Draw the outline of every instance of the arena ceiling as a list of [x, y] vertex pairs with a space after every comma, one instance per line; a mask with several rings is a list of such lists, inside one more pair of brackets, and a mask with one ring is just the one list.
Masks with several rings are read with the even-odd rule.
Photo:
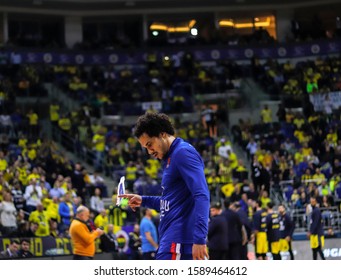
[[341, 3], [341, 0], [0, 0], [0, 11], [7, 12], [42, 13], [50, 14], [71, 15], [120, 14], [135, 14], [174, 13], [202, 12], [250, 10], [292, 8], [299, 7], [304, 7], [324, 5], [331, 5]]

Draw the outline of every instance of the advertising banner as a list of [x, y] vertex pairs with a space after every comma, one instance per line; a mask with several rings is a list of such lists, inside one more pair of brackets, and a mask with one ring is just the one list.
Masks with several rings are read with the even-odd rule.
[[[248, 60], [255, 56], [260, 59], [266, 59], [270, 58], [277, 59], [327, 55], [336, 54], [340, 53], [341, 47], [341, 40], [333, 40], [331, 41], [325, 41], [310, 43], [280, 44], [262, 47], [221, 46], [212, 49], [212, 47], [208, 48], [204, 47], [179, 48], [175, 47], [155, 50], [151, 51], [155, 53], [160, 62], [165, 55], [172, 57], [176, 56], [180, 57], [187, 52], [192, 54], [195, 60], [200, 62], [204, 61], [227, 60]], [[82, 51], [39, 51], [17, 50], [16, 51], [6, 50], [0, 53], [0, 57], [10, 59], [10, 57], [15, 55], [18, 62], [29, 64], [42, 63], [56, 65], [72, 65], [76, 64], [81, 65], [105, 65], [109, 64], [116, 65], [137, 65], [146, 63], [149, 51], [140, 50], [127, 52], [121, 51], [82, 52]]]

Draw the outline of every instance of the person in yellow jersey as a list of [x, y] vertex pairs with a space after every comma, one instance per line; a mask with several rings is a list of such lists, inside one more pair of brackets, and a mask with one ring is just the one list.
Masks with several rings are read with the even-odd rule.
[[316, 184], [317, 185], [321, 185], [323, 181], [327, 180], [326, 179], [326, 176], [322, 173], [320, 168], [316, 168], [315, 171], [315, 173], [312, 178]]
[[50, 219], [54, 219], [55, 221], [59, 223], [61, 220], [58, 210], [59, 209], [59, 205], [60, 201], [58, 197], [54, 197], [50, 200], [52, 201], [47, 205], [46, 210], [46, 212]]
[[126, 188], [131, 191], [133, 190], [133, 185], [137, 178], [137, 171], [138, 171], [136, 166], [134, 165], [133, 161], [129, 161], [127, 166], [125, 170], [125, 176]]
[[221, 180], [220, 176], [218, 176], [217, 172], [214, 170], [206, 179], [210, 192], [211, 199], [216, 197], [219, 196], [220, 192]]
[[79, 206], [76, 211], [76, 215], [71, 224], [69, 231], [72, 242], [73, 248], [73, 260], [89, 260], [94, 258], [96, 248], [95, 245], [95, 240], [103, 234], [104, 234], [104, 230], [100, 229], [101, 228], [96, 228], [96, 230], [92, 230], [87, 224], [90, 217], [90, 212], [88, 208], [84, 206]]
[[146, 165], [144, 169], [145, 173], [150, 177], [153, 179], [157, 179], [158, 173], [158, 167], [150, 162], [151, 161], [147, 161]]
[[15, 164], [15, 175], [23, 186], [26, 186], [28, 183], [29, 182], [27, 178], [28, 177], [28, 173], [27, 171], [28, 169], [27, 162], [26, 162], [22, 159], [20, 160], [18, 160]]
[[128, 216], [127, 201], [126, 199], [122, 200], [120, 205], [116, 205], [117, 198], [116, 194], [112, 196], [112, 201], [113, 203], [109, 206], [108, 211], [108, 219], [109, 223], [114, 225], [114, 232], [116, 232], [121, 229], [121, 228], [126, 222]]
[[29, 126], [29, 136], [32, 138], [36, 138], [38, 136], [39, 130], [39, 125], [38, 127], [39, 119], [37, 112], [36, 114], [32, 109], [27, 113], [26, 117], [27, 115]]
[[28, 140], [26, 136], [24, 134], [20, 133], [18, 139], [19, 137], [18, 141], [18, 145], [21, 149], [25, 149], [27, 145]]
[[0, 151], [0, 172], [2, 172], [6, 170], [8, 166], [8, 163], [5, 157], [5, 155], [3, 151]]
[[55, 101], [54, 101], [50, 104], [49, 108], [50, 120], [52, 124], [53, 125], [57, 125], [59, 120], [59, 112], [60, 108], [59, 104]]
[[39, 173], [38, 174], [38, 169], [37, 167], [33, 167], [31, 172], [27, 177], [27, 178], [29, 181], [33, 178], [37, 178], [35, 179], [40, 180], [40, 176], [41, 177]]
[[94, 223], [97, 228], [102, 228], [106, 234], [107, 232], [108, 234], [108, 218], [107, 211], [106, 209], [102, 209], [99, 214], [95, 217], [94, 222]]
[[238, 167], [238, 159], [236, 153], [235, 153], [231, 150], [227, 150], [228, 157], [229, 163], [229, 167], [233, 170]]
[[59, 127], [63, 132], [70, 133], [71, 129], [71, 122], [70, 118], [66, 115], [64, 115], [66, 114], [62, 115], [60, 119], [58, 121], [58, 125]]
[[93, 148], [95, 152], [95, 159], [94, 163], [95, 171], [97, 172], [101, 172], [103, 167], [103, 161], [105, 149], [106, 140], [105, 137], [105, 128], [101, 127], [94, 135], [92, 139], [93, 147]]
[[38, 228], [35, 234], [40, 237], [49, 236], [50, 234], [49, 222], [49, 218], [47, 212], [44, 210], [42, 202], [37, 204], [37, 208], [36, 210], [31, 212], [29, 216], [29, 222], [34, 222], [38, 223]]
[[272, 121], [272, 110], [267, 106], [269, 105], [265, 104], [263, 109], [261, 111], [261, 119], [262, 123], [267, 124], [271, 123]]
[[260, 191], [260, 195], [259, 198], [262, 204], [262, 208], [266, 208], [269, 202], [270, 204], [271, 200], [269, 196], [268, 191], [263, 189], [263, 190]]

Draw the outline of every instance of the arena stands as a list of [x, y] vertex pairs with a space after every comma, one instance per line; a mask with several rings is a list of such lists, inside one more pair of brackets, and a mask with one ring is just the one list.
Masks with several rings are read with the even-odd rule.
[[[248, 34], [238, 33], [238, 19], [232, 22], [235, 34], [215, 28], [213, 23], [197, 39], [192, 35], [149, 37], [144, 41], [136, 39], [136, 28], [120, 27], [115, 35], [108, 32], [113, 25], [85, 17], [83, 40], [70, 45], [59, 37], [54, 43], [38, 19], [37, 39], [17, 30], [26, 30], [24, 21], [16, 21], [10, 12], [9, 19], [14, 23], [9, 31], [9, 40], [0, 51], [0, 211], [5, 204], [16, 207], [15, 223], [10, 225], [0, 214], [0, 229], [3, 240], [26, 237], [43, 244], [44, 252], [34, 251], [35, 257], [46, 257], [50, 255], [70, 255], [71, 247], [67, 230], [77, 206], [84, 204], [92, 209], [91, 222], [111, 224], [118, 241], [114, 258], [128, 258], [125, 243], [141, 218], [140, 211], [134, 212], [123, 202], [120, 206], [116, 205], [116, 187], [121, 176], [126, 176], [126, 191], [147, 195], [158, 195], [162, 192], [161, 183], [162, 170], [158, 161], [148, 157], [131, 133], [137, 116], [147, 111], [157, 111], [169, 114], [175, 124], [177, 134], [197, 148], [205, 162], [205, 174], [212, 202], [228, 200], [233, 207], [240, 208], [252, 223], [257, 200], [265, 209], [270, 201], [277, 206], [284, 204], [295, 224], [294, 240], [306, 240], [310, 216], [309, 197], [316, 196], [323, 216], [325, 237], [339, 237], [341, 232], [340, 208], [341, 198], [340, 82], [339, 31], [325, 25], [325, 31], [336, 31], [332, 34], [308, 28], [309, 24], [286, 18], [285, 22], [294, 28], [287, 34], [274, 34], [274, 28], [258, 28], [256, 16], [252, 17], [252, 28]], [[52, 18], [50, 24], [56, 27], [56, 34], [63, 35], [60, 18]], [[251, 232], [248, 236], [250, 247], [253, 243]], [[153, 218], [158, 222], [158, 213], [153, 213]], [[39, 221], [39, 215], [44, 218], [44, 222]], [[269, 16], [269, 24], [275, 24]]]

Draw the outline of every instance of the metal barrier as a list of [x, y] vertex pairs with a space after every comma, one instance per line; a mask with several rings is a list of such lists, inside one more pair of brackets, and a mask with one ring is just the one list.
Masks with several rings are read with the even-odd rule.
[[[340, 232], [341, 228], [341, 215], [337, 206], [332, 206], [334, 207], [321, 207], [320, 209], [322, 213], [322, 216], [324, 224], [324, 229], [326, 233], [328, 230], [332, 230], [334, 232]], [[299, 209], [295, 208], [295, 209], [290, 210], [290, 213], [292, 218], [295, 223], [295, 232], [304, 232], [309, 231], [310, 220], [310, 216], [307, 212], [305, 208], [303, 209]]]
[[[300, 208], [293, 204], [291, 200], [291, 196], [294, 190], [297, 183], [294, 180], [280, 181], [279, 183], [277, 191], [281, 195], [283, 202], [287, 207], [288, 211], [291, 215], [292, 218], [295, 223], [295, 232], [306, 232], [309, 230], [310, 222], [310, 213], [307, 213], [306, 207]], [[322, 214], [324, 224], [324, 228], [325, 232], [331, 231], [338, 234], [341, 230], [341, 215], [339, 207], [338, 200], [335, 199], [335, 206], [327, 207], [320, 207]], [[309, 180], [304, 180], [300, 181], [300, 186], [311, 182], [315, 182], [320, 181], [315, 179], [311, 179]]]

